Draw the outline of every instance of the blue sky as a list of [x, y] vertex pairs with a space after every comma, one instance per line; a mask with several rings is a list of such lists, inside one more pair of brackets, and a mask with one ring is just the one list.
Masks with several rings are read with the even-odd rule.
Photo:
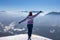
[[60, 11], [60, 0], [0, 0], [0, 10], [38, 10], [51, 11]]

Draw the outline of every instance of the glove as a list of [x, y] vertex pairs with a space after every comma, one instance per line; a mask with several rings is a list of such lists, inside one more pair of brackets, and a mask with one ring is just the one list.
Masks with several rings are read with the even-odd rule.
[[40, 13], [44, 12], [42, 11], [38, 12]]
[[20, 24], [22, 22], [17, 23]]

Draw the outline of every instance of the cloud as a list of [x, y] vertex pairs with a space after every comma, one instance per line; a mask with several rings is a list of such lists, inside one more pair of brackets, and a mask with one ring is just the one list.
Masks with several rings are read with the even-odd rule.
[[50, 29], [50, 33], [54, 33], [55, 31], [55, 29]]
[[7, 12], [5, 11], [0, 11], [1, 12]]
[[16, 24], [13, 22], [8, 25], [10, 26], [5, 26], [4, 31], [5, 32], [9, 31], [10, 29], [14, 29], [14, 28]]
[[21, 31], [25, 30], [25, 28], [19, 29], [17, 28], [12, 30], [17, 31]]
[[4, 26], [0, 21], [0, 27], [2, 27], [3, 29]]
[[9, 33], [14, 34], [14, 32], [10, 31], [8, 31]]
[[0, 32], [2, 32], [4, 27], [4, 26], [0, 21]]
[[[12, 34], [14, 33], [12, 32], [15, 31], [24, 31], [26, 29], [24, 28], [20, 28], [22, 29], [18, 28], [15, 28], [16, 22], [13, 22], [8, 25], [9, 26], [3, 26], [5, 25], [0, 22], [0, 29], [1, 27], [4, 32], [8, 32]], [[12, 31], [10, 30], [14, 30]], [[0, 30], [0, 32], [1, 32], [1, 31]]]
[[5, 15], [6, 11], [2, 10], [4, 11], [0, 11], [0, 14], [4, 13]]
[[22, 29], [16, 28], [15, 27], [16, 23], [14, 22], [10, 23], [7, 27], [6, 25], [3, 30], [5, 31], [3, 32], [11, 32], [13, 35], [12, 31], [9, 30], [18, 31], [22, 31], [26, 29], [24, 28], [20, 28]]
[[19, 13], [19, 9], [18, 11], [16, 10], [17, 11], [13, 10], [2, 10], [4, 11], [0, 11], [0, 14], [5, 15], [12, 17], [19, 17], [28, 15], [28, 14], [20, 12]]

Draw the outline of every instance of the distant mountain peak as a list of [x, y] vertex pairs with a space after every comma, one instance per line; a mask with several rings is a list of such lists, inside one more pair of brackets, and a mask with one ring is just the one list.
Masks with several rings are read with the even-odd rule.
[[51, 12], [46, 15], [60, 15], [60, 12]]

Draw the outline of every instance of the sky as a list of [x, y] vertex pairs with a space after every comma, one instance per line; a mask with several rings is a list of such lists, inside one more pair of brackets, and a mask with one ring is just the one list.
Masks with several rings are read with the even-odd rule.
[[60, 0], [0, 0], [0, 10], [47, 10], [50, 11], [48, 10], [56, 11], [60, 11]]
[[11, 11], [13, 10], [15, 14], [16, 11], [34, 11], [32, 10], [37, 11], [41, 11], [39, 10], [44, 11], [45, 14], [49, 12], [53, 11], [57, 12], [55, 11], [60, 12], [60, 0], [0, 0], [0, 11], [8, 11], [8, 13], [12, 13], [10, 12], [14, 13]]

